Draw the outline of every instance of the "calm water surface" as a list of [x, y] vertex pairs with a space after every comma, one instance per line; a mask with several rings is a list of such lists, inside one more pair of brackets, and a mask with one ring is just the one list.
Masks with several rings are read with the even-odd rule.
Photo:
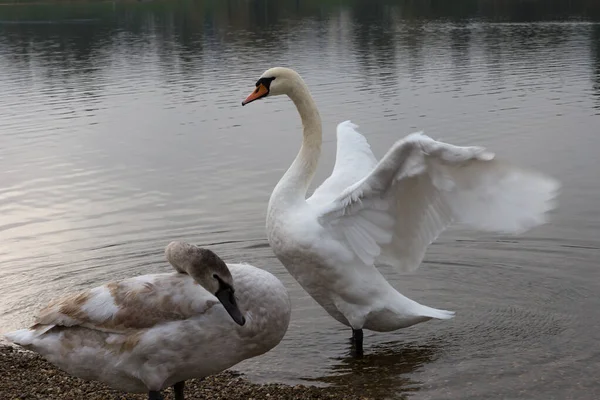
[[[380, 398], [454, 399], [592, 399], [600, 397], [600, 276], [598, 265], [600, 242], [600, 23], [600, 10], [595, 1], [543, 2], [494, 1], [416, 2], [231, 1], [227, 2], [0, 6], [0, 331], [4, 332], [30, 323], [36, 310], [54, 296], [132, 275], [171, 271], [161, 254], [166, 243], [177, 238], [212, 248], [228, 261], [246, 261], [271, 271], [288, 286], [293, 300], [293, 317], [287, 336], [274, 351], [236, 366], [255, 381], [344, 385]], [[274, 257], [265, 239], [264, 218], [270, 192], [297, 152], [301, 140], [300, 121], [291, 102], [280, 98], [239, 106], [265, 68], [277, 65], [293, 66], [305, 77], [320, 108], [325, 130], [323, 156], [316, 183], [328, 175], [335, 159], [335, 124], [352, 118], [380, 157], [394, 141], [417, 129], [452, 143], [486, 145], [503, 158], [550, 173], [565, 183], [560, 205], [551, 223], [518, 237], [485, 235], [455, 229], [446, 232], [429, 250], [423, 266], [412, 275], [385, 272], [395, 287], [423, 304], [458, 312], [454, 320], [430, 322], [390, 334], [365, 334], [366, 356], [362, 361], [348, 358], [350, 330], [331, 319], [295, 282]]]

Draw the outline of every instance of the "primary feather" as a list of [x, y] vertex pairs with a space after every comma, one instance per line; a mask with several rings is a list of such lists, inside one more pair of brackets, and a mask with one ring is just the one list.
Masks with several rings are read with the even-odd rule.
[[[364, 162], [366, 146], [356, 139], [361, 135], [355, 130], [358, 126], [345, 123], [344, 129], [353, 129], [354, 136], [338, 136], [338, 140], [350, 137], [354, 145], [338, 145], [338, 156], [345, 160], [346, 169], [350, 169], [350, 160], [357, 158], [357, 168], [363, 177], [347, 187], [333, 200], [318, 199], [320, 210], [319, 220], [335, 234], [342, 237], [360, 260], [366, 265], [379, 264], [391, 265], [403, 271], [413, 271], [420, 265], [428, 245], [432, 243], [444, 229], [454, 222], [480, 230], [509, 233], [520, 233], [547, 221], [547, 212], [554, 208], [559, 184], [554, 180], [536, 173], [496, 161], [493, 154], [480, 147], [461, 147], [436, 141], [421, 133], [412, 134], [397, 142], [374, 168]], [[328, 190], [348, 183], [339, 169], [326, 180]]]

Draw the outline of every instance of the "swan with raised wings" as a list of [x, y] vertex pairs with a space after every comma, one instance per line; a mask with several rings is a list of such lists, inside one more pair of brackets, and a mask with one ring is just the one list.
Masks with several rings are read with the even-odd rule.
[[166, 257], [177, 272], [139, 276], [111, 283], [59, 299], [43, 309], [32, 327], [5, 334], [9, 340], [41, 355], [60, 368], [73, 375], [84, 379], [101, 381], [114, 388], [129, 392], [148, 392], [149, 400], [163, 399], [161, 390], [173, 385], [176, 400], [184, 400], [184, 381], [193, 378], [202, 378], [222, 371], [246, 359], [263, 354], [279, 344], [287, 330], [290, 318], [291, 306], [287, 290], [276, 277], [265, 271], [246, 264], [226, 264], [212, 251], [181, 242], [172, 242], [165, 248]]
[[554, 179], [495, 160], [493, 154], [480, 147], [460, 147], [434, 140], [421, 133], [411, 134], [395, 143], [379, 162], [375, 157], [366, 140], [357, 130], [357, 126], [348, 121], [338, 124], [336, 162], [330, 177], [307, 199], [306, 194], [316, 169], [321, 150], [322, 136], [321, 118], [307, 86], [297, 72], [287, 68], [277, 67], [265, 71], [257, 81], [253, 92], [243, 101], [243, 105], [268, 96], [287, 95], [294, 103], [300, 115], [303, 126], [303, 141], [298, 155], [272, 192], [268, 206], [266, 226], [269, 243], [279, 260], [307, 292], [336, 320], [352, 328], [354, 352], [360, 356], [363, 351], [363, 329], [382, 332], [404, 328], [432, 319], [450, 319], [455, 313], [424, 306], [402, 295], [389, 284], [376, 267], [383, 265], [393, 266], [402, 271], [412, 271], [418, 268], [430, 243], [451, 223], [460, 223], [479, 230], [512, 233], [520, 233], [545, 222], [549, 211], [554, 208], [559, 185]]

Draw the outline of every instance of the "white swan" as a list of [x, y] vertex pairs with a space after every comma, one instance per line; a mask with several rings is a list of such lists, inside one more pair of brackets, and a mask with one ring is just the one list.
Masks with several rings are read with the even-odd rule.
[[413, 271], [420, 265], [427, 247], [451, 222], [462, 223], [481, 230], [505, 232], [522, 232], [546, 221], [546, 213], [553, 208], [559, 185], [555, 180], [496, 161], [493, 154], [480, 147], [459, 147], [436, 141], [420, 133], [412, 134], [395, 143], [378, 163], [367, 142], [349, 120], [338, 125], [336, 162], [331, 176], [306, 200], [306, 194], [316, 169], [320, 154], [322, 137], [321, 119], [314, 101], [301, 77], [291, 69], [278, 67], [267, 70], [256, 83], [256, 88], [241, 105], [268, 96], [287, 94], [296, 106], [303, 124], [303, 141], [299, 153], [272, 193], [268, 207], [266, 226], [269, 243], [277, 257], [300, 284], [333, 318], [353, 329], [354, 349], [358, 355], [362, 354], [362, 329], [384, 332], [407, 327], [433, 318], [450, 319], [455, 313], [424, 306], [400, 294], [385, 279], [375, 267], [382, 265], [393, 266], [402, 271]]
[[9, 333], [5, 336], [13, 342], [39, 353], [49, 361], [72, 375], [85, 379], [102, 381], [112, 387], [128, 392], [149, 392], [149, 400], [162, 399], [161, 390], [173, 384], [176, 400], [183, 400], [184, 381], [193, 378], [201, 378], [224, 370], [248, 358], [260, 355], [275, 347], [284, 337], [290, 320], [291, 306], [287, 290], [277, 278], [265, 271], [246, 264], [225, 264], [214, 252], [181, 242], [171, 242], [165, 251], [168, 260], [178, 272], [140, 276], [111, 283], [59, 299], [41, 311], [35, 325], [30, 328]]

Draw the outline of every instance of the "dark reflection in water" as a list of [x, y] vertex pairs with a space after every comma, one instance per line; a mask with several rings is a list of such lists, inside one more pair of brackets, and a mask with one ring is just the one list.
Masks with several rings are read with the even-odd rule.
[[598, 24], [593, 26], [590, 40], [591, 48], [591, 55], [594, 65], [592, 68], [592, 83], [593, 93], [596, 98], [596, 104], [597, 114], [600, 115], [600, 24]]
[[359, 1], [351, 11], [353, 40], [359, 58], [358, 63], [363, 68], [362, 73], [364, 84], [361, 89], [368, 90], [379, 84], [381, 88], [381, 95], [388, 98], [392, 96], [397, 87], [398, 77], [396, 73], [397, 67], [396, 37], [395, 33], [397, 20], [394, 15], [395, 8], [389, 6], [363, 1]]
[[411, 378], [411, 374], [428, 364], [434, 361], [443, 350], [443, 343], [432, 345], [424, 345], [413, 342], [398, 342], [384, 343], [372, 347], [369, 353], [359, 360], [353, 357], [338, 358], [332, 368], [332, 375], [314, 379], [315, 382], [319, 382], [347, 387], [353, 392], [358, 392], [377, 399], [388, 398], [392, 397], [401, 399], [419, 390], [420, 382]]
[[[435, 39], [449, 42], [454, 53], [453, 62], [455, 73], [464, 74], [465, 68], [459, 68], [467, 60], [471, 30], [464, 25], [473, 19], [517, 22], [564, 19], [600, 19], [600, 6], [594, 1], [552, 1], [532, 2], [510, 1], [461, 1], [450, 4], [445, 1], [416, 2], [412, 1], [372, 1], [360, 0], [343, 2], [338, 5], [313, 1], [230, 1], [205, 3], [177, 2], [168, 4], [158, 1], [144, 4], [118, 3], [103, 3], [77, 6], [47, 4], [25, 7], [1, 7], [0, 12], [0, 30], [3, 44], [11, 47], [6, 56], [14, 64], [26, 65], [32, 54], [39, 54], [54, 64], [61, 63], [63, 68], [59, 73], [87, 73], [104, 62], [116, 44], [111, 38], [137, 37], [126, 51], [132, 55], [146, 51], [151, 36], [161, 38], [153, 44], [162, 59], [169, 60], [174, 56], [181, 58], [181, 66], [192, 72], [205, 62], [201, 55], [207, 46], [225, 51], [238, 46], [257, 49], [256, 57], [261, 57], [260, 52], [269, 49], [284, 50], [296, 30], [309, 18], [321, 24], [328, 23], [322, 16], [349, 12], [351, 16], [350, 25], [360, 63], [366, 68], [365, 75], [370, 75], [369, 70], [378, 70], [373, 75], [383, 82], [394, 82], [398, 48], [406, 51], [407, 69], [412, 77], [418, 81], [423, 65], [422, 51], [428, 22], [454, 21], [459, 25]], [[496, 37], [500, 41], [508, 40], [526, 53], [539, 44], [539, 40], [531, 40], [533, 35], [539, 35], [540, 31], [526, 24], [511, 31], [509, 37]], [[561, 27], [548, 26], [541, 37], [549, 43], [565, 40]], [[493, 37], [499, 33], [491, 25], [485, 45], [493, 46]], [[490, 55], [496, 53], [491, 46]]]
[[[226, 1], [101, 2], [0, 7], [0, 216], [0, 333], [29, 323], [35, 310], [55, 295], [114, 279], [169, 269], [162, 259], [162, 248], [171, 240], [181, 239], [210, 246], [229, 262], [244, 260], [275, 273], [290, 290], [294, 308], [291, 326], [281, 345], [267, 354], [236, 366], [255, 381], [307, 382], [350, 386], [357, 392], [381, 398], [599, 398], [596, 371], [600, 368], [599, 341], [600, 276], [597, 267], [600, 191], [597, 183], [600, 103], [600, 4], [596, 0], [500, 1], [483, 0], [379, 1], [230, 0]], [[451, 230], [429, 249], [422, 269], [407, 276], [385, 271], [391, 283], [406, 295], [430, 306], [457, 311], [456, 319], [426, 323], [395, 333], [365, 335], [365, 359], [348, 358], [347, 331], [334, 321], [301, 289], [277, 261], [265, 241], [264, 216], [270, 192], [295, 155], [300, 138], [300, 122], [290, 102], [272, 98], [242, 109], [240, 102], [263, 70], [274, 65], [290, 65], [302, 73], [317, 101], [325, 129], [323, 156], [316, 181], [321, 182], [331, 169], [335, 148], [335, 124], [349, 118], [358, 124], [379, 157], [397, 139], [416, 129], [455, 143], [487, 145], [503, 157], [549, 172], [566, 185], [552, 223], [516, 239]]]
[[453, 75], [453, 79], [457, 85], [464, 85], [469, 83], [469, 65], [471, 60], [470, 53], [470, 49], [472, 37], [472, 32], [470, 27], [465, 23], [457, 23], [450, 33], [449, 41], [452, 54], [452, 66], [451, 70]]

